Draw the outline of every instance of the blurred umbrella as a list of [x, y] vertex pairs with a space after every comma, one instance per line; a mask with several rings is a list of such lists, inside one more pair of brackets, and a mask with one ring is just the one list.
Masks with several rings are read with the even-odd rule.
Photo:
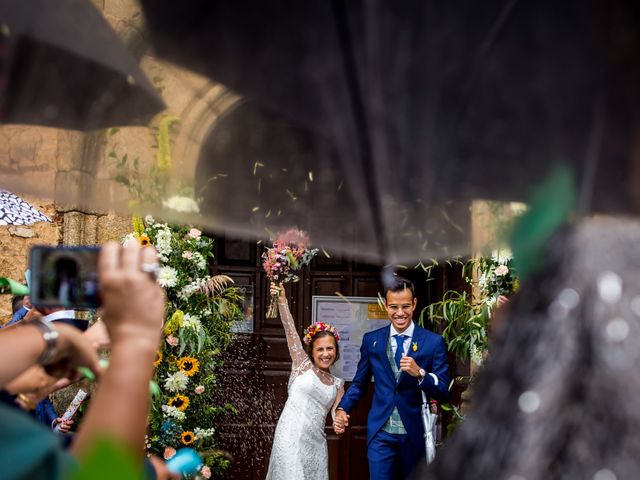
[[20, 197], [0, 188], [0, 225], [27, 225], [42, 221], [47, 222], [52, 222], [49, 218]]
[[577, 177], [583, 211], [636, 212], [632, 157], [634, 129], [638, 126], [640, 71], [637, 53], [640, 42], [640, 6], [633, 1], [461, 0], [442, 2], [435, 0], [344, 0], [300, 2], [142, 0], [156, 48], [160, 56], [205, 74], [244, 95], [250, 101], [229, 114], [212, 133], [203, 151], [198, 172], [205, 216], [211, 224], [242, 234], [260, 236], [294, 223], [308, 230], [315, 241], [341, 251], [384, 261], [397, 261], [458, 253], [468, 248], [469, 218], [465, 205], [469, 199], [521, 200], [558, 162], [571, 166]]
[[119, 125], [139, 125], [148, 123], [153, 116], [164, 108], [164, 103], [102, 15], [88, 0], [2, 0], [0, 4], [0, 63], [2, 78], [0, 89], [0, 122], [33, 124], [80, 130], [89, 130]]

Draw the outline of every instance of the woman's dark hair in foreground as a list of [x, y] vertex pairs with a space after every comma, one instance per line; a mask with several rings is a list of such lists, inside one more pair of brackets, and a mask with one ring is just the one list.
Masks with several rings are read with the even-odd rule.
[[572, 479], [617, 480], [638, 478], [640, 470], [640, 222], [600, 218], [587, 221], [570, 231], [560, 232], [551, 242], [542, 269], [523, 283], [521, 291], [513, 300], [491, 352], [488, 363], [475, 382], [472, 409], [465, 422], [439, 452], [434, 465], [417, 473], [416, 477], [452, 480], [482, 479], [539, 480]]

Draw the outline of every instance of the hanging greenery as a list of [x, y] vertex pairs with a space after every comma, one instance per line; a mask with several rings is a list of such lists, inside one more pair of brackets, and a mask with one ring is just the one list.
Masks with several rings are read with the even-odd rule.
[[461, 292], [451, 290], [446, 292], [441, 301], [428, 305], [421, 313], [419, 321], [423, 325], [426, 317], [434, 324], [443, 326], [442, 335], [450, 351], [462, 359], [470, 359], [477, 364], [482, 364], [482, 354], [488, 347], [488, 328], [491, 315], [501, 296], [509, 296], [520, 288], [517, 273], [513, 267], [512, 253], [507, 249], [495, 250], [490, 256], [475, 257], [463, 265], [463, 276], [470, 290]]

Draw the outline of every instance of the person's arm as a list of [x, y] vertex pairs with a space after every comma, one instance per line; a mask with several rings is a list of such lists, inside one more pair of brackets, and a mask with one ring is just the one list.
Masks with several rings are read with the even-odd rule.
[[141, 264], [157, 264], [157, 255], [154, 249], [147, 247], [141, 250], [137, 243], [131, 242], [121, 249], [114, 241], [103, 246], [99, 259], [99, 270], [103, 302], [103, 320], [108, 330], [112, 345], [109, 369], [104, 373], [72, 446], [72, 452], [81, 459], [96, 438], [108, 436], [129, 447], [142, 458], [149, 403], [149, 382], [153, 374], [153, 364], [160, 341], [162, 324], [164, 319], [164, 301], [162, 291], [150, 275], [141, 271]]
[[344, 381], [339, 381], [341, 382], [333, 405], [331, 411], [332, 418], [334, 423], [333, 426], [334, 430], [337, 435], [342, 435], [345, 431], [345, 426], [340, 425], [336, 423], [336, 418], [337, 408], [344, 394]]
[[57, 332], [58, 337], [53, 348], [48, 345], [43, 336], [43, 331], [33, 323], [27, 322], [22, 323], [0, 331], [0, 387], [4, 387], [17, 377], [36, 364], [45, 350], [51, 349], [51, 356], [48, 360], [47, 372], [60, 378], [75, 375], [74, 368], [78, 366], [87, 366], [97, 374], [100, 369], [95, 351], [78, 330], [68, 325], [60, 324], [48, 326], [52, 331]]
[[278, 286], [277, 286], [271, 285], [271, 291], [278, 290], [278, 307], [282, 324], [284, 329], [290, 354], [293, 364], [294, 369], [303, 363], [308, 357], [302, 345], [300, 338], [296, 329], [295, 322], [290, 312], [283, 284]]
[[419, 388], [425, 392], [430, 397], [442, 402], [448, 401], [450, 396], [449, 389], [450, 378], [449, 375], [449, 367], [447, 357], [447, 349], [443, 337], [439, 337], [434, 349], [434, 353], [431, 370], [419, 384]]

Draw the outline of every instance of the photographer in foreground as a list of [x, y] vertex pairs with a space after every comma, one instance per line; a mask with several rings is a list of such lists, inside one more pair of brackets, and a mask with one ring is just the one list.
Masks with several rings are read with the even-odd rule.
[[[0, 332], [0, 388], [35, 364], [42, 364], [50, 375], [57, 378], [77, 378], [77, 367], [84, 366], [93, 371], [99, 380], [99, 385], [71, 448], [72, 457], [64, 452], [56, 436], [14, 409], [0, 405], [0, 420], [4, 428], [0, 431], [0, 466], [4, 478], [57, 479], [74, 468], [75, 460], [81, 463], [96, 439], [108, 438], [129, 449], [143, 460], [143, 448], [149, 401], [149, 382], [153, 373], [153, 363], [160, 338], [164, 312], [164, 301], [161, 289], [147, 271], [158, 262], [154, 248], [147, 247], [143, 249], [133, 242], [124, 247], [112, 242], [105, 245], [100, 253], [98, 271], [102, 290], [103, 318], [111, 340], [111, 357], [109, 370], [101, 371], [95, 349], [90, 341], [75, 328], [65, 324], [46, 324], [38, 320]], [[171, 478], [162, 464], [157, 467], [158, 478]]]

